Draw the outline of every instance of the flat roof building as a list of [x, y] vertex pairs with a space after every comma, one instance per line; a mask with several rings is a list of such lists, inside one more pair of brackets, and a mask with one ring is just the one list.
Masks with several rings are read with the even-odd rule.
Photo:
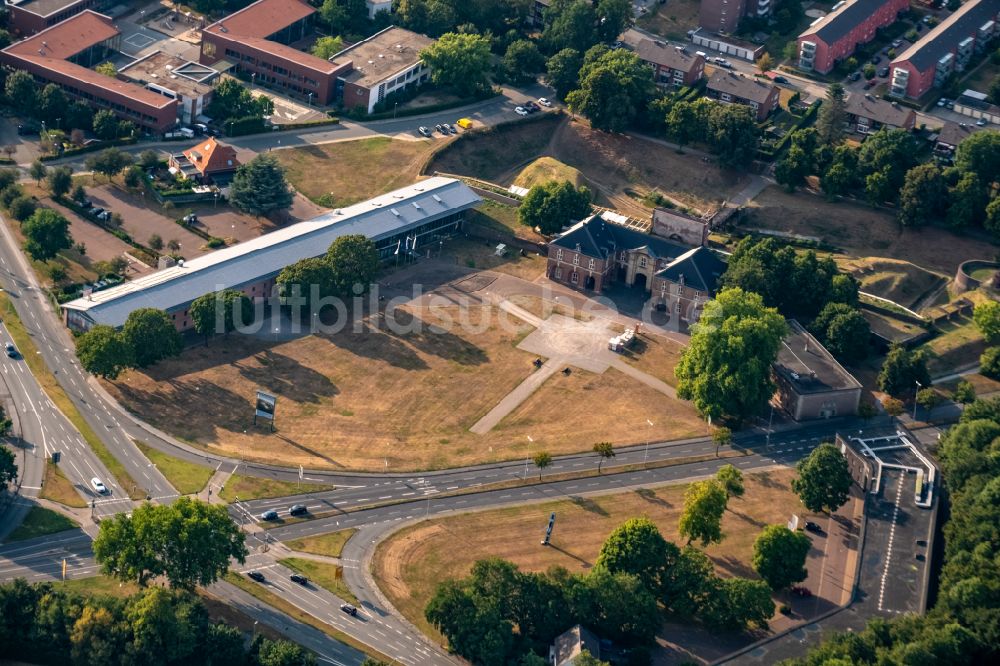
[[788, 320], [789, 333], [782, 342], [773, 370], [777, 381], [779, 404], [797, 421], [830, 418], [837, 416], [856, 415], [859, 404], [862, 386], [819, 342], [795, 320]]
[[5, 0], [5, 5], [9, 13], [9, 27], [17, 34], [28, 36], [44, 30], [88, 9], [99, 10], [110, 3], [106, 0]]
[[211, 101], [213, 87], [212, 82], [220, 75], [217, 70], [162, 51], [158, 51], [135, 61], [119, 70], [119, 74], [153, 92], [178, 101], [178, 120], [183, 124], [190, 124], [198, 121]]
[[68, 94], [100, 108], [104, 108], [148, 131], [161, 132], [173, 127], [177, 121], [177, 101], [130, 82], [101, 74], [89, 68], [97, 65], [119, 49], [120, 34], [110, 18], [90, 10], [84, 11], [31, 37], [11, 45], [0, 51], [0, 62], [9, 67], [26, 71], [41, 85], [53, 83], [59, 86]]
[[433, 177], [355, 205], [328, 213], [138, 278], [62, 305], [66, 323], [72, 330], [86, 330], [98, 323], [121, 327], [131, 312], [146, 306], [167, 311], [180, 331], [192, 327], [187, 308], [199, 296], [224, 289], [237, 289], [256, 299], [271, 298], [276, 278], [282, 269], [302, 259], [323, 256], [334, 239], [350, 234], [362, 234], [373, 240], [382, 258], [419, 251], [435, 236], [454, 230], [460, 225], [464, 211], [477, 205], [481, 200], [468, 186], [456, 179]]
[[340, 75], [339, 79], [343, 82], [343, 104], [345, 108], [362, 107], [370, 114], [379, 102], [383, 101], [387, 95], [421, 85], [429, 79], [430, 71], [420, 58], [420, 52], [435, 42], [431, 38], [402, 28], [391, 26], [333, 56], [334, 61], [349, 64], [350, 70]]

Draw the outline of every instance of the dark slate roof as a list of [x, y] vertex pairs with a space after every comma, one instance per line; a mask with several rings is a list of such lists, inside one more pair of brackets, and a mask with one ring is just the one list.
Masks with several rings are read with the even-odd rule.
[[981, 128], [971, 123], [957, 123], [949, 121], [945, 123], [940, 132], [937, 141], [940, 143], [956, 147], [967, 138], [981, 129]]
[[799, 38], [814, 35], [829, 45], [834, 43], [846, 35], [855, 27], [873, 14], [878, 7], [887, 4], [890, 0], [850, 0], [844, 5], [816, 21], [800, 34]]
[[727, 264], [713, 251], [703, 246], [699, 246], [678, 257], [665, 268], [655, 275], [673, 282], [679, 282], [683, 275], [684, 284], [698, 290], [711, 294], [715, 293], [718, 281], [727, 268]]
[[899, 55], [891, 64], [910, 62], [918, 71], [925, 71], [936, 64], [940, 58], [955, 50], [958, 44], [967, 37], [973, 36], [982, 25], [995, 18], [1000, 11], [1000, 0], [970, 0], [935, 27], [922, 38]]
[[859, 93], [853, 93], [849, 97], [845, 105], [846, 114], [867, 118], [883, 124], [901, 128], [906, 127], [910, 120], [915, 114], [914, 110], [888, 101]]
[[763, 104], [767, 102], [776, 86], [770, 82], [766, 83], [754, 78], [748, 77], [742, 74], [719, 69], [714, 72], [708, 84], [708, 88], [733, 95], [740, 98]]
[[588, 256], [605, 259], [614, 251], [641, 249], [645, 247], [651, 256], [662, 258], [678, 257], [688, 251], [688, 247], [656, 236], [631, 229], [606, 221], [598, 215], [594, 215], [578, 223], [551, 242], [555, 245], [573, 250], [579, 245], [580, 252]]
[[649, 39], [641, 39], [635, 47], [635, 52], [641, 60], [665, 67], [686, 72], [690, 72], [696, 65], [701, 56], [689, 53], [684, 49], [669, 45], [663, 42]]
[[600, 658], [600, 646], [599, 639], [591, 632], [580, 625], [576, 625], [555, 638], [553, 645], [554, 651], [554, 665], [559, 666], [567, 666], [573, 664], [577, 657], [579, 657], [583, 650], [587, 650], [595, 658]]

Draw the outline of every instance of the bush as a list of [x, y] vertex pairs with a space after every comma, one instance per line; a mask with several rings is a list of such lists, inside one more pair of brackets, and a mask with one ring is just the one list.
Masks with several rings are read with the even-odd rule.
[[1000, 347], [990, 347], [981, 354], [980, 359], [980, 372], [982, 375], [992, 379], [1000, 380]]
[[225, 240], [221, 238], [217, 237], [211, 237], [206, 244], [207, 247], [213, 249], [225, 246]]
[[11, 216], [19, 222], [23, 222], [32, 216], [37, 208], [37, 204], [33, 198], [24, 195], [21, 195], [12, 200], [7, 206]]

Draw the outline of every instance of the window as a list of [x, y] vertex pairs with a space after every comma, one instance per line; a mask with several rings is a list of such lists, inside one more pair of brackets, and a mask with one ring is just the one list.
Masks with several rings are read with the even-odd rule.
[[627, 252], [623, 250], [620, 254], [619, 259], [623, 262], [627, 260]]
[[579, 280], [579, 276], [577, 272], [574, 271], [571, 275], [571, 283], [573, 284], [577, 284]]
[[579, 266], [580, 262], [580, 257], [579, 253], [575, 253], [574, 256], [573, 263], [575, 266]]
[[555, 271], [554, 275], [556, 279], [562, 279], [562, 269], [558, 267], [555, 270]]
[[563, 251], [562, 249], [558, 249], [556, 253], [556, 257], [557, 261], [562, 261], [563, 259]]
[[591, 258], [590, 258], [588, 263], [588, 267], [590, 270], [594, 270], [595, 266], [595, 259]]
[[644, 256], [643, 256], [639, 258], [639, 267], [642, 268], [646, 268], [648, 262], [646, 257]]
[[732, 100], [732, 96], [728, 93], [721, 93], [720, 97], [722, 101], [727, 101], [727, 102]]

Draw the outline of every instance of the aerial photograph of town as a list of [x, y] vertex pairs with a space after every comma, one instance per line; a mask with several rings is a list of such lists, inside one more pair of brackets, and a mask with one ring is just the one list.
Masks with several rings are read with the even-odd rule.
[[1000, 0], [2, 0], [0, 33], [0, 664], [14, 666], [968, 666], [1000, 663]]

